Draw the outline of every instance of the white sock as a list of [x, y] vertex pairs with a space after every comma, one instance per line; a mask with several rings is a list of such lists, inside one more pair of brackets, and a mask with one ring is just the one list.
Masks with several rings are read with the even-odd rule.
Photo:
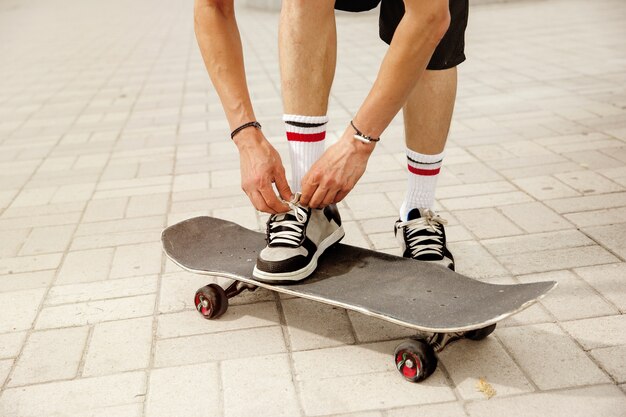
[[324, 152], [324, 141], [326, 133], [327, 116], [315, 116], [293, 115], [286, 114], [282, 117], [285, 123], [286, 132], [289, 145], [292, 174], [290, 186], [293, 192], [301, 191], [301, 180], [311, 167]]
[[407, 220], [408, 213], [414, 208], [425, 209], [431, 209], [434, 204], [436, 184], [442, 163], [444, 152], [434, 155], [427, 155], [416, 152], [406, 148], [407, 161], [408, 167], [408, 186], [404, 201], [400, 209], [400, 217], [403, 221]]

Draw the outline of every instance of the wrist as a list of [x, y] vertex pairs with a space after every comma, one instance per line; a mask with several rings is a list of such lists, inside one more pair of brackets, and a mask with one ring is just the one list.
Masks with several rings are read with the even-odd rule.
[[239, 132], [232, 140], [235, 144], [240, 152], [245, 149], [254, 148], [262, 145], [266, 140], [266, 139], [260, 130], [253, 128], [249, 128]]

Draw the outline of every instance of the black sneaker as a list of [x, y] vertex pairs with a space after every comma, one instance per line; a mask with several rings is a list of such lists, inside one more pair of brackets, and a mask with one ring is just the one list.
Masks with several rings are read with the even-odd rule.
[[447, 247], [444, 226], [447, 222], [429, 209], [422, 209], [414, 208], [408, 214], [408, 221], [397, 220], [394, 230], [403, 252], [403, 257], [432, 262], [454, 270], [454, 259]]
[[292, 212], [271, 215], [267, 223], [266, 237], [267, 245], [260, 253], [253, 274], [254, 278], [264, 282], [273, 283], [295, 282], [305, 279], [315, 271], [318, 259], [326, 249], [343, 238], [344, 232], [338, 210], [335, 205], [328, 206], [323, 209], [312, 209], [304, 207], [298, 204], [299, 194], [293, 202], [289, 202]]

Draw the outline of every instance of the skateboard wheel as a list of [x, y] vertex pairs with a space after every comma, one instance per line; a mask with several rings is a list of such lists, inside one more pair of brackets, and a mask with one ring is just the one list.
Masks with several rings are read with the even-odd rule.
[[197, 311], [206, 319], [212, 319], [217, 318], [226, 312], [228, 305], [228, 298], [223, 288], [216, 284], [210, 284], [197, 290], [194, 299]]
[[432, 347], [422, 340], [407, 340], [396, 347], [394, 356], [396, 367], [404, 378], [412, 382], [418, 382], [423, 380], [430, 376], [435, 370], [437, 366], [437, 358]]
[[485, 338], [491, 334], [495, 329], [496, 328], [496, 324], [492, 324], [492, 325], [479, 329], [468, 331], [464, 336], [465, 338], [476, 341], [481, 340]]

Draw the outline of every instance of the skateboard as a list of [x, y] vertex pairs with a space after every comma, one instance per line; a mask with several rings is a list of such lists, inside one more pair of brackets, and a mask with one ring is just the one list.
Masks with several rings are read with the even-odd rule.
[[416, 330], [416, 337], [399, 344], [394, 353], [396, 368], [408, 380], [415, 382], [422, 381], [435, 371], [437, 364], [437, 353], [451, 342], [462, 339], [481, 340], [494, 331], [496, 323], [528, 307], [557, 285], [555, 281], [510, 285], [499, 285], [480, 282], [440, 266], [339, 243], [328, 249], [320, 259], [313, 275], [303, 281], [287, 284], [271, 284], [255, 280], [252, 275], [258, 252], [265, 247], [265, 235], [228, 221], [204, 216], [188, 219], [166, 228], [162, 233], [162, 242], [165, 253], [173, 262], [190, 272], [228, 279], [229, 285], [221, 286], [213, 283], [197, 290], [194, 299], [197, 310], [206, 319], [218, 319], [227, 309], [229, 299], [246, 290], [254, 290], [259, 287], [308, 299], [351, 310]]

